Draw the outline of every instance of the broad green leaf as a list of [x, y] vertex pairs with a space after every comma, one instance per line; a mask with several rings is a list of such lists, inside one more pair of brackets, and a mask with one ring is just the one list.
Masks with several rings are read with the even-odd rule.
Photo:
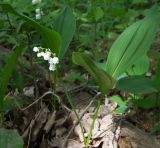
[[108, 74], [104, 71], [96, 66], [94, 62], [87, 54], [79, 52], [74, 52], [72, 55], [72, 59], [74, 63], [81, 66], [86, 70], [89, 72], [89, 73], [95, 80], [98, 84], [100, 88], [101, 93], [104, 95], [109, 89], [113, 88], [115, 82], [113, 78]]
[[139, 94], [143, 94], [157, 92], [158, 90], [156, 89], [152, 80], [144, 76], [129, 76], [131, 77], [126, 77], [119, 80], [116, 85], [116, 88], [119, 89], [130, 92], [130, 93]]
[[54, 22], [54, 29], [58, 32], [59, 32], [62, 38], [62, 41], [59, 53], [59, 57], [62, 58], [65, 54], [67, 50], [72, 39], [75, 32], [76, 26], [76, 21], [72, 11], [70, 7], [66, 6], [60, 14], [59, 14]]
[[28, 17], [24, 15], [19, 13], [15, 10], [14, 9], [11, 5], [7, 4], [0, 4], [0, 8], [2, 8], [2, 10], [6, 13], [11, 13], [16, 15], [20, 17], [24, 20], [38, 32], [42, 37], [47, 48], [50, 48], [52, 52], [57, 54], [58, 56], [59, 52], [60, 44], [61, 41], [59, 33], [58, 33], [55, 31], [45, 27], [41, 25], [35, 21]]
[[120, 106], [124, 104], [124, 102], [121, 97], [120, 97], [116, 95], [117, 96], [113, 96], [108, 99], [115, 102]]
[[128, 111], [128, 107], [125, 101], [123, 104], [113, 111], [116, 113], [121, 114], [128, 112], [126, 111]]
[[155, 77], [154, 75], [153, 79], [154, 83], [155, 83], [157, 89], [160, 90], [160, 58], [157, 64], [156, 71]]
[[19, 133], [17, 133], [12, 130], [7, 129], [3, 128], [0, 128], [0, 147], [3, 148], [23, 148], [24, 143], [22, 139], [18, 134]]
[[0, 111], [1, 113], [1, 109], [3, 108], [3, 101], [5, 94], [6, 89], [9, 81], [10, 76], [12, 72], [18, 58], [21, 54], [23, 49], [23, 46], [21, 45], [19, 45], [14, 52], [10, 58], [5, 66], [4, 70], [3, 70], [1, 79], [0, 88]]
[[105, 63], [102, 63], [94, 61], [95, 65], [99, 68], [105, 71], [106, 65]]
[[131, 67], [129, 69], [127, 72], [129, 75], [141, 75], [146, 73], [147, 71], [148, 73], [149, 67], [150, 65], [148, 56], [146, 55], [145, 55], [140, 59]]
[[106, 69], [109, 74], [115, 78], [119, 77], [122, 74], [138, 60], [144, 55], [145, 55], [149, 48], [155, 36], [157, 28], [158, 28], [160, 17], [158, 12], [153, 13], [152, 11], [152, 13], [143, 19], [135, 23], [126, 29], [118, 38], [113, 44], [109, 53], [106, 65]]
[[160, 107], [160, 96], [156, 96], [156, 94], [155, 94], [152, 96], [148, 97], [144, 99], [139, 98], [141, 99], [133, 99], [132, 102], [135, 106], [145, 109], [152, 109], [158, 107]]
[[113, 111], [120, 114], [125, 113], [126, 113], [128, 109], [127, 102], [123, 101], [121, 97], [116, 95], [117, 96], [113, 96], [108, 99], [115, 102], [118, 104], [118, 108], [117, 108]]

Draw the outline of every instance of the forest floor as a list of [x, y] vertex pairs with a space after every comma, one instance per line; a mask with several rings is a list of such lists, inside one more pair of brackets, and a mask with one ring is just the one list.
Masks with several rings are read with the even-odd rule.
[[[81, 131], [80, 125], [77, 119], [77, 115], [78, 115], [84, 130], [84, 136], [86, 137], [89, 132], [94, 115], [95, 108], [99, 98], [99, 94], [96, 87], [91, 86], [87, 84], [83, 84], [81, 85], [67, 81], [62, 85], [61, 81], [57, 83], [56, 96], [52, 95], [48, 78], [48, 71], [38, 64], [31, 64], [33, 65], [24, 67], [23, 71], [27, 76], [28, 74], [33, 77], [27, 81], [22, 93], [12, 92], [8, 87], [8, 93], [12, 98], [16, 100], [18, 107], [4, 114], [4, 118], [3, 127], [15, 130], [22, 136], [25, 144], [25, 148], [84, 148], [84, 142], [83, 135]], [[141, 109], [131, 106], [128, 112], [124, 114], [117, 114], [113, 112], [117, 105], [116, 103], [109, 100], [109, 97], [115, 94], [120, 94], [116, 90], [115, 92], [111, 92], [105, 97], [103, 102], [100, 107], [98, 116], [95, 122], [93, 131], [89, 147], [94, 148], [160, 148], [160, 134], [152, 132], [152, 130], [159, 121], [160, 117], [160, 109], [158, 108], [147, 110]], [[50, 104], [56, 104], [56, 111], [52, 111], [54, 107]], [[70, 101], [74, 104], [71, 108], [69, 101]], [[52, 101], [52, 98], [56, 98], [56, 102]], [[21, 60], [27, 60], [23, 56]], [[76, 116], [74, 110], [75, 109], [77, 114]]]
[[[84, 142], [83, 137], [79, 123], [75, 114], [68, 106], [67, 99], [65, 96], [65, 91], [61, 88], [57, 89], [57, 95], [58, 99], [57, 106], [57, 111], [51, 111], [50, 101], [51, 93], [44, 82], [39, 85], [41, 86], [36, 86], [36, 91], [37, 89], [40, 97], [39, 97], [33, 101], [31, 97], [35, 96], [35, 86], [26, 87], [24, 92], [25, 96], [29, 96], [27, 102], [31, 102], [29, 104], [22, 108], [15, 109], [5, 114], [5, 118], [4, 127], [16, 130], [23, 138], [25, 143], [25, 147], [34, 148], [84, 148]], [[107, 95], [103, 103], [100, 107], [98, 117], [95, 122], [94, 128], [90, 144], [90, 148], [147, 148], [160, 148], [160, 135], [156, 134], [151, 134], [150, 129], [152, 129], [159, 119], [159, 109], [151, 110], [148, 111], [140, 109], [133, 108], [127, 113], [123, 115], [116, 115], [113, 111], [118, 105], [114, 102], [110, 102]], [[98, 97], [98, 93], [92, 88], [86, 85], [78, 86], [72, 86], [66, 83], [65, 85], [67, 88], [67, 93], [70, 97], [75, 105], [77, 113], [84, 128], [84, 132], [86, 137], [90, 129], [93, 118], [94, 113], [94, 109], [97, 103]], [[14, 94], [14, 98], [25, 99], [27, 98], [18, 94]]]

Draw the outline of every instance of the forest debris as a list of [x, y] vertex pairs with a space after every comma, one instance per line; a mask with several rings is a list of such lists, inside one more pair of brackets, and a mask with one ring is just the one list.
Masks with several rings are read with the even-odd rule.
[[111, 114], [107, 114], [109, 115], [104, 116], [101, 121], [100, 130], [101, 131], [105, 131], [107, 126], [108, 128], [112, 123], [113, 125], [113, 115]]
[[56, 138], [62, 137], [67, 131], [68, 130], [64, 127], [60, 127], [62, 128], [57, 128], [56, 131]]
[[120, 137], [118, 141], [119, 147], [122, 148], [160, 148], [160, 144], [156, 138], [148, 133], [145, 132], [139, 129], [130, 123], [126, 121], [123, 121], [121, 125], [121, 130]]
[[[102, 110], [102, 116], [100, 111], [99, 115], [100, 114], [96, 120], [94, 126], [93, 132], [92, 133], [91, 145], [92, 143], [93, 147], [97, 147], [102, 144], [102, 148], [117, 148], [118, 146], [117, 140], [119, 136], [120, 130], [118, 127], [117, 129], [115, 123], [114, 125], [114, 120], [113, 113], [109, 112], [105, 107], [107, 108], [107, 107], [103, 105], [100, 107]], [[82, 119], [81, 118], [81, 122], [84, 128], [85, 134], [85, 135], [89, 133], [90, 129], [93, 119], [93, 112], [91, 113], [85, 113]], [[83, 139], [82, 133], [79, 125], [77, 125], [75, 129], [75, 134], [78, 135], [79, 139], [79, 141], [83, 143], [84, 140]], [[103, 110], [106, 110], [106, 116], [103, 111]], [[81, 112], [80, 110], [79, 112]]]
[[26, 140], [28, 136], [31, 137], [31, 142], [37, 141], [35, 140], [37, 139], [39, 134], [45, 123], [48, 117], [48, 115], [49, 111], [47, 107], [45, 107], [42, 109], [36, 114], [34, 119], [32, 119], [28, 127], [24, 132], [22, 136], [25, 141], [26, 141]]
[[36, 121], [32, 130], [32, 134], [31, 138], [33, 142], [36, 140], [40, 132], [47, 120], [49, 111], [47, 107], [44, 107], [41, 111], [39, 115], [36, 120]]
[[55, 127], [59, 127], [63, 125], [67, 120], [68, 119], [68, 115], [63, 118], [61, 118], [55, 121]]
[[23, 94], [29, 97], [34, 97], [34, 86], [29, 86], [31, 87], [27, 87], [23, 88]]
[[45, 133], [48, 133], [53, 126], [55, 122], [56, 115], [56, 111], [54, 111], [48, 119], [48, 120], [43, 130], [44, 130]]
[[[78, 119], [77, 121], [73, 120], [73, 124], [74, 123], [72, 127], [67, 136], [66, 136], [64, 141], [63, 144], [62, 148], [65, 148], [67, 144], [67, 141], [74, 130], [75, 128], [79, 123]], [[84, 109], [79, 118], [79, 120], [81, 120], [86, 112], [88, 111], [91, 106], [93, 102], [93, 100], [90, 101], [90, 102], [85, 109]], [[73, 115], [73, 112], [70, 113]]]
[[[107, 132], [106, 130], [106, 135], [104, 136], [102, 140], [103, 142], [102, 148], [118, 148], [118, 145], [117, 141], [118, 141], [116, 137], [115, 138], [115, 133], [110, 130], [108, 130]], [[119, 129], [118, 132], [120, 132]], [[117, 134], [117, 131], [116, 132]]]
[[76, 140], [72, 140], [72, 139], [68, 141], [68, 143], [67, 148], [84, 148], [84, 144]]
[[81, 142], [83, 142], [84, 141], [82, 132], [80, 126], [81, 125], [77, 125], [74, 130], [75, 135], [79, 136], [80, 143]]
[[62, 136], [64, 137], [55, 138], [54, 138], [50, 141], [48, 141], [49, 146], [58, 148], [62, 148], [62, 144], [64, 143], [64, 138], [66, 135]]

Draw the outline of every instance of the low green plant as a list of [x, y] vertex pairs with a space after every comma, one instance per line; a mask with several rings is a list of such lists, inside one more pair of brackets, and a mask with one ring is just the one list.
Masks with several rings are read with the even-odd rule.
[[[74, 52], [72, 55], [72, 59], [74, 63], [81, 66], [88, 71], [90, 75], [94, 78], [98, 85], [101, 92], [101, 97], [95, 110], [95, 112], [92, 124], [88, 136], [86, 144], [85, 142], [86, 147], [88, 147], [94, 125], [95, 119], [96, 119], [99, 108], [105, 94], [111, 89], [115, 88], [123, 74], [127, 72], [127, 70], [133, 66], [139, 59], [145, 55], [149, 49], [154, 38], [158, 27], [159, 27], [159, 21], [160, 15], [158, 11], [157, 13], [157, 9], [152, 8], [144, 19], [137, 22], [133, 24], [124, 31], [117, 39], [113, 44], [109, 52], [108, 57], [106, 63], [98, 64], [94, 64], [98, 62], [96, 62], [92, 59], [90, 57], [88, 54], [79, 52]], [[154, 90], [150, 84], [150, 82], [147, 78], [147, 82], [143, 83], [139, 83], [140, 86], [143, 85], [142, 88], [145, 89], [149, 89], [152, 91]], [[148, 82], [149, 84], [149, 88], [144, 87]], [[141, 79], [144, 81], [144, 78]], [[134, 81], [133, 78], [132, 81]]]
[[6, 106], [5, 104], [4, 106], [4, 101], [7, 105], [7, 102], [9, 101], [5, 100], [5, 95], [6, 89], [9, 81], [10, 75], [11, 77], [12, 72], [17, 60], [19, 57], [20, 56], [21, 56], [23, 50], [23, 46], [21, 45], [19, 45], [14, 52], [8, 61], [4, 69], [3, 69], [1, 81], [0, 88], [0, 112], [3, 112], [7, 110], [8, 109], [3, 107]]
[[[54, 71], [54, 84], [53, 89], [54, 93], [53, 96], [56, 97], [56, 77], [57, 75], [55, 69], [56, 71], [56, 64], [60, 63], [59, 62], [59, 58], [63, 58], [65, 54], [73, 36], [75, 29], [75, 20], [71, 10], [69, 7], [65, 7], [63, 11], [58, 15], [55, 21], [55, 28], [58, 32], [55, 31], [41, 25], [40, 24], [29, 17], [16, 11], [11, 5], [7, 4], [0, 4], [0, 8], [3, 12], [8, 14], [9, 13], [13, 14], [19, 17], [23, 20], [25, 21], [39, 33], [43, 39], [45, 47], [47, 48], [37, 47], [33, 48], [34, 52], [37, 52], [37, 56], [39, 57], [43, 57], [45, 61], [47, 59], [50, 65], [49, 68], [50, 71]], [[14, 103], [6, 100], [7, 97], [5, 96], [7, 86], [12, 72], [15, 65], [16, 61], [21, 54], [23, 50], [22, 46], [19, 46], [8, 61], [3, 71], [2, 76], [0, 87], [0, 94], [1, 98], [0, 99], [0, 112], [6, 112], [9, 108], [10, 110], [10, 104]], [[5, 147], [5, 145], [4, 141], [8, 140], [9, 138], [10, 142], [9, 141], [8, 145], [12, 144], [12, 147], [23, 147], [23, 142], [19, 141], [22, 140], [17, 138], [19, 138], [16, 134], [16, 139], [10, 139], [9, 135], [8, 137], [0, 138], [1, 145]], [[6, 128], [5, 130], [4, 128], [3, 132], [8, 133]], [[68, 37], [68, 32], [71, 32], [69, 36]], [[73, 20], [69, 22], [68, 19], [69, 19]], [[61, 40], [61, 35], [62, 37], [62, 43]], [[13, 133], [11, 132], [11, 134], [15, 134]]]
[[23, 148], [24, 143], [22, 137], [18, 135], [19, 134], [14, 131], [9, 129], [0, 128], [0, 143], [1, 147], [6, 148]]

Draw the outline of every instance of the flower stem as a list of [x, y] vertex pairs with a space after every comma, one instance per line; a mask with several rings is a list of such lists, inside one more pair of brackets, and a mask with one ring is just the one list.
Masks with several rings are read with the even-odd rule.
[[74, 104], [73, 103], [71, 96], [68, 94], [63, 82], [62, 80], [61, 83], [63, 88], [68, 101], [71, 106], [71, 107], [73, 110], [75, 114], [77, 119], [80, 126], [80, 127], [82, 134], [84, 142], [84, 144], [86, 144], [86, 140], [87, 140], [84, 134], [84, 129], [79, 116], [76, 110], [76, 108]]
[[[54, 71], [54, 78], [53, 91], [56, 96], [56, 80], [57, 82], [56, 75], [56, 71]], [[54, 109], [56, 108], [56, 99], [57, 99], [54, 95], [53, 99]]]
[[55, 90], [54, 86], [55, 88], [54, 84], [55, 86], [55, 82], [52, 86], [51, 72], [49, 70], [48, 72], [48, 76], [51, 90], [53, 93], [51, 95], [51, 104], [53, 108], [52, 108], [54, 111], [55, 107], [55, 103], [54, 99], [55, 101], [55, 96], [54, 95], [56, 90]]
[[101, 95], [101, 97], [99, 101], [98, 102], [97, 106], [95, 110], [93, 119], [90, 129], [89, 134], [86, 141], [85, 146], [87, 148], [88, 148], [88, 144], [89, 145], [92, 134], [94, 127], [95, 122], [97, 118], [99, 109], [102, 103], [104, 96], [105, 95]]

